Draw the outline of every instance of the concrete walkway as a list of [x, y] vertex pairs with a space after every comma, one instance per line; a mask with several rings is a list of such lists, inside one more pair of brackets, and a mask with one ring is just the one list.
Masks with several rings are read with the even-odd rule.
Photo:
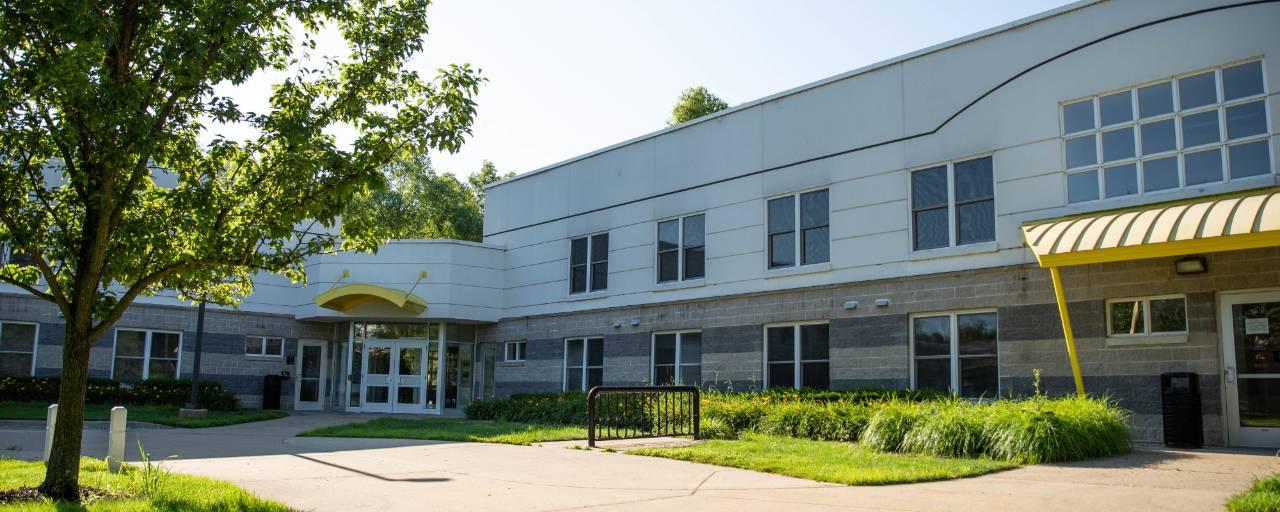
[[[454, 510], [471, 512], [489, 510], [673, 510], [776, 511], [810, 510], [921, 511], [1131, 510], [1220, 511], [1227, 498], [1248, 486], [1254, 477], [1277, 471], [1276, 456], [1266, 452], [1140, 450], [1128, 456], [1074, 464], [1032, 466], [975, 478], [920, 484], [877, 487], [847, 487], [721, 467], [555, 446], [524, 447], [489, 444], [292, 437], [297, 433], [318, 426], [365, 420], [367, 416], [308, 414], [266, 422], [199, 430], [166, 429], [135, 432], [155, 460], [171, 457], [164, 464], [173, 470], [228, 480], [254, 492], [305, 510]], [[0, 429], [0, 456], [38, 457], [42, 431]], [[92, 432], [86, 432], [86, 455], [100, 456], [105, 450]]]

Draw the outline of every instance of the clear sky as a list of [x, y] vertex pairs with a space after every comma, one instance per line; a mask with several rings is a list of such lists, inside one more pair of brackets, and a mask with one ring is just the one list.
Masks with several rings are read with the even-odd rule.
[[[464, 176], [478, 169], [482, 160], [492, 160], [501, 171], [526, 172], [662, 128], [681, 89], [700, 84], [735, 105], [979, 31], [1063, 5], [1067, 0], [568, 0], [437, 0], [429, 14], [430, 30], [423, 53], [412, 64], [426, 75], [444, 64], [470, 62], [488, 78], [477, 99], [480, 108], [473, 136], [458, 154], [432, 154], [436, 168]], [[262, 97], [260, 84], [251, 84], [232, 94], [250, 104]]]

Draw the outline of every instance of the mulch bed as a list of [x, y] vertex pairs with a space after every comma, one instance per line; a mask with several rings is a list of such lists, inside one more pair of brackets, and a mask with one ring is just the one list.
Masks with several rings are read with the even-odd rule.
[[[36, 487], [18, 487], [20, 488], [0, 490], [0, 504], [14, 504], [29, 501], [38, 501], [45, 498]], [[79, 501], [82, 503], [118, 497], [118, 494], [107, 490], [90, 486], [80, 486], [79, 491]]]

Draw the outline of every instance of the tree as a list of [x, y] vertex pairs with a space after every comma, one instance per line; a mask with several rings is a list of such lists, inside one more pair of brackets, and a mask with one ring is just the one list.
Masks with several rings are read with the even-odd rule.
[[[456, 151], [470, 132], [481, 77], [467, 65], [453, 65], [426, 79], [404, 65], [423, 48], [428, 0], [239, 0], [232, 2], [180, 0], [79, 2], [10, 0], [0, 6], [0, 161], [0, 242], [11, 244], [32, 261], [0, 267], [0, 279], [56, 305], [65, 320], [59, 414], [42, 494], [58, 499], [77, 500], [79, 459], [90, 346], [110, 329], [137, 297], [177, 289], [180, 298], [206, 297], [214, 303], [234, 303], [252, 291], [254, 272], [279, 273], [302, 282], [305, 257], [338, 249], [373, 250], [379, 242], [377, 235], [333, 227], [352, 196], [386, 185], [379, 169], [412, 148]], [[260, 71], [284, 76], [269, 90], [269, 112], [242, 111], [232, 98], [215, 95], [214, 85], [240, 85]], [[219, 137], [206, 144], [200, 140], [209, 123], [240, 123], [257, 133], [238, 142]], [[326, 40], [341, 39], [345, 56], [313, 55], [322, 29]], [[328, 132], [338, 126], [355, 131], [351, 145], [339, 145]], [[152, 177], [163, 175], [177, 186], [160, 187]]]
[[516, 173], [510, 172], [503, 174], [499, 173], [495, 165], [490, 160], [484, 160], [480, 169], [469, 177], [469, 181], [472, 193], [479, 207], [483, 210], [484, 203], [485, 187], [493, 183], [514, 177]]
[[684, 90], [673, 108], [671, 118], [666, 122], [669, 127], [707, 115], [729, 108], [728, 103], [709, 91], [703, 86], [696, 86]]

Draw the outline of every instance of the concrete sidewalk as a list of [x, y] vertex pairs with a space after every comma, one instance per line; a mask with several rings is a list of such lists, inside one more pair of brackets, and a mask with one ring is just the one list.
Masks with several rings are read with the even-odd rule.
[[[136, 433], [156, 460], [176, 456], [163, 463], [172, 470], [228, 480], [256, 493], [305, 510], [454, 510], [471, 512], [490, 510], [671, 510], [776, 511], [783, 510], [1010, 511], [1155, 510], [1188, 511], [1220, 511], [1228, 497], [1248, 486], [1254, 477], [1277, 471], [1275, 456], [1265, 452], [1139, 450], [1127, 456], [1083, 463], [1033, 466], [970, 479], [881, 487], [848, 487], [715, 466], [554, 446], [529, 447], [470, 443], [292, 437], [297, 433], [316, 426], [368, 419], [359, 415], [295, 415], [281, 420], [201, 430], [153, 430]], [[0, 431], [0, 448], [10, 444], [13, 434], [35, 433], [37, 451], [40, 432]]]

